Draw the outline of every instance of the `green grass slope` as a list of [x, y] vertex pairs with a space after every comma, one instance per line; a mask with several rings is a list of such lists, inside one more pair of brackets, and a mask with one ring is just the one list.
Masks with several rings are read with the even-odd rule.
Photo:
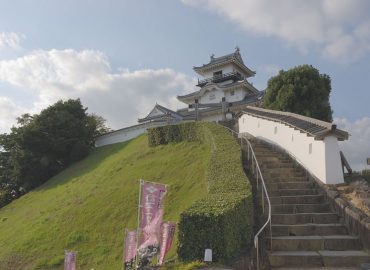
[[[206, 195], [206, 173], [211, 151], [207, 145], [198, 143], [181, 143], [149, 148], [145, 134], [129, 142], [103, 147], [95, 150], [89, 157], [67, 169], [40, 187], [8, 205], [0, 210], [0, 269], [63, 269], [64, 249], [77, 251], [79, 269], [111, 270], [122, 269], [121, 261], [125, 228], [136, 229], [139, 178], [169, 184], [169, 192], [166, 197], [165, 219], [178, 221], [180, 213], [190, 206], [192, 202]], [[176, 242], [169, 256], [175, 256]]]

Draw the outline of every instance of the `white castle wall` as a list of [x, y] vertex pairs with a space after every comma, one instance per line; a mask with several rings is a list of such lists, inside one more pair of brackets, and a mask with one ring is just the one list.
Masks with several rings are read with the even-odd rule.
[[308, 135], [281, 123], [255, 117], [250, 115], [244, 114], [239, 119], [239, 133], [248, 133], [256, 137], [280, 146], [293, 156], [300, 163], [309, 171], [325, 184], [336, 184], [344, 182], [340, 158], [338, 142], [336, 137], [332, 136], [328, 136], [323, 140], [316, 140]]
[[223, 118], [222, 114], [215, 114], [217, 115], [202, 116], [201, 121], [214, 122], [222, 121], [223, 119]]
[[97, 147], [99, 147], [116, 143], [123, 142], [130, 140], [146, 132], [147, 129], [152, 127], [164, 125], [160, 123], [150, 122], [150, 123], [146, 123], [132, 126], [114, 131], [96, 138], [95, 145]]
[[[202, 104], [209, 103], [217, 103], [221, 102], [223, 97], [224, 97], [224, 92], [215, 87], [215, 89], [214, 90], [206, 91], [204, 95], [200, 98], [199, 103], [204, 103]], [[213, 98], [210, 97], [213, 96]]]

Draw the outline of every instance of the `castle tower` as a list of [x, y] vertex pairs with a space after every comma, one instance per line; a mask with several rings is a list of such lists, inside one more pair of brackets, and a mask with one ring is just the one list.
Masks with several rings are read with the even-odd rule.
[[179, 101], [189, 104], [194, 104], [196, 99], [197, 99], [199, 103], [218, 103], [222, 101], [222, 98], [225, 98], [226, 102], [232, 102], [241, 101], [247, 97], [252, 96], [260, 92], [251, 84], [246, 79], [255, 75], [255, 72], [250, 69], [245, 65], [240, 53], [238, 46], [233, 53], [219, 57], [211, 55], [210, 62], [199, 67], [194, 67], [193, 70], [203, 78], [199, 80], [197, 86], [201, 88], [195, 92], [177, 97]]

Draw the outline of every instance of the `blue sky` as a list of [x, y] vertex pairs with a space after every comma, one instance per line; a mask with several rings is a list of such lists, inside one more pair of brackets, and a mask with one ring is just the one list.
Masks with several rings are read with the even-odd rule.
[[[370, 156], [370, 90], [370, 2], [363, 0], [272, 0], [156, 0], [107, 1], [89, 0], [24, 1], [14, 0], [0, 2], [0, 128], [0, 132], [6, 132], [15, 121], [15, 117], [25, 112], [37, 112], [59, 99], [80, 97], [83, 103], [89, 110], [105, 117], [114, 129], [135, 123], [138, 117], [143, 117], [156, 102], [175, 109], [184, 106], [174, 97], [194, 90], [194, 82], [197, 77], [191, 67], [208, 62], [210, 54], [220, 55], [232, 52], [236, 45], [240, 47], [245, 63], [258, 74], [251, 80], [259, 90], [266, 88], [267, 80], [281, 69], [288, 69], [299, 64], [311, 64], [332, 78], [331, 102], [336, 122], [351, 133], [353, 138], [344, 147], [356, 164], [362, 164], [365, 156]], [[362, 154], [356, 156], [350, 149], [355, 149]]]

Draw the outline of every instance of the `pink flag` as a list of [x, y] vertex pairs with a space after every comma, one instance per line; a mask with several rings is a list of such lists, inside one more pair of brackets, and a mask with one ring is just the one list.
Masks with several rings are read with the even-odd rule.
[[136, 239], [137, 235], [136, 230], [134, 231], [126, 231], [125, 243], [124, 248], [124, 261], [125, 269], [134, 269], [134, 266], [136, 254], [136, 244], [137, 240]]
[[148, 264], [151, 259], [154, 255], [158, 254], [159, 250], [160, 238], [160, 229], [163, 218], [163, 199], [166, 193], [166, 186], [162, 184], [142, 181], [140, 183], [140, 193], [139, 218], [138, 256], [139, 260], [139, 266], [144, 266]]
[[65, 257], [64, 266], [64, 270], [76, 270], [76, 253], [72, 252], [65, 251]]
[[158, 247], [159, 249], [160, 239], [160, 230], [163, 219], [163, 209], [159, 209], [156, 215], [152, 221], [143, 228], [142, 233], [143, 233], [142, 238], [142, 242], [140, 246], [139, 245], [139, 250], [142, 250], [149, 246]]
[[161, 238], [160, 253], [158, 265], [162, 265], [165, 257], [171, 247], [173, 240], [175, 232], [176, 224], [175, 222], [165, 222], [162, 224], [161, 233]]
[[140, 222], [139, 226], [141, 230], [148, 225], [152, 221], [156, 215], [159, 209], [162, 208], [163, 198], [166, 192], [166, 186], [162, 184], [142, 181], [141, 186], [140, 211]]

